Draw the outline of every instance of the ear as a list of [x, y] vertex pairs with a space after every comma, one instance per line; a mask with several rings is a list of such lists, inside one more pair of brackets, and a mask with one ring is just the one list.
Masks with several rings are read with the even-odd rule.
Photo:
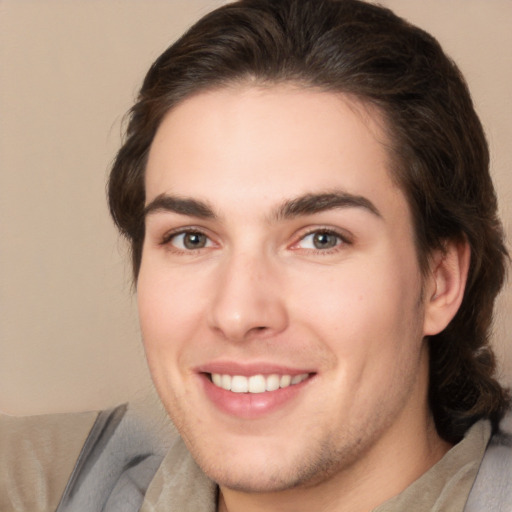
[[430, 269], [425, 288], [425, 309], [424, 336], [439, 334], [446, 327], [457, 313], [463, 298], [470, 262], [470, 249], [467, 241], [457, 241], [453, 240], [447, 242], [443, 250], [435, 251], [430, 260]]

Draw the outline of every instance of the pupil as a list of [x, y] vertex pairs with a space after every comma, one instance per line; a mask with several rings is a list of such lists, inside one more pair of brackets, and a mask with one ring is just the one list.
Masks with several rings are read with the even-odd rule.
[[314, 246], [318, 249], [322, 249], [335, 247], [337, 243], [337, 238], [335, 235], [328, 233], [316, 233], [313, 240]]
[[184, 244], [186, 248], [191, 249], [196, 249], [204, 247], [206, 243], [206, 238], [204, 234], [198, 233], [187, 233], [184, 238]]

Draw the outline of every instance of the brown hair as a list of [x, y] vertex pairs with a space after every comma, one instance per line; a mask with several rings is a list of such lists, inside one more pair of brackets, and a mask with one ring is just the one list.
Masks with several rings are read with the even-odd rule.
[[162, 119], [173, 106], [193, 94], [239, 82], [273, 83], [292, 82], [327, 91], [348, 93], [377, 107], [384, 117], [391, 145], [389, 149], [396, 178], [407, 197], [413, 216], [420, 264], [425, 271], [429, 254], [450, 239], [467, 240], [471, 249], [471, 263], [465, 296], [457, 315], [443, 332], [430, 338], [430, 403], [440, 435], [452, 442], [459, 440], [470, 425], [482, 417], [491, 418], [495, 427], [509, 405], [509, 395], [494, 378], [495, 360], [488, 342], [494, 303], [505, 276], [507, 255], [497, 211], [496, 197], [489, 173], [489, 153], [482, 127], [474, 110], [468, 89], [460, 72], [433, 37], [384, 8], [357, 0], [244, 0], [222, 7], [205, 16], [155, 61], [145, 78], [137, 102], [131, 110], [126, 138], [114, 162], [109, 183], [110, 210], [119, 229], [131, 242], [134, 277], [138, 275], [144, 238], [145, 166], [150, 145]]

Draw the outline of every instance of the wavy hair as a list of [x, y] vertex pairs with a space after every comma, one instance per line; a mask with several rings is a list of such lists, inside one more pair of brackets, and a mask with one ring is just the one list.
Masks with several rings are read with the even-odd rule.
[[134, 278], [138, 276], [144, 237], [145, 167], [150, 146], [162, 119], [175, 105], [194, 94], [238, 83], [276, 84], [289, 82], [326, 91], [349, 94], [377, 108], [383, 116], [390, 145], [388, 149], [395, 178], [408, 199], [413, 218], [420, 267], [426, 271], [429, 254], [452, 239], [468, 241], [471, 251], [471, 262], [466, 290], [460, 309], [446, 329], [428, 340], [430, 348], [430, 377], [429, 400], [439, 434], [448, 441], [457, 442], [470, 425], [481, 418], [490, 418], [495, 428], [510, 402], [509, 396], [495, 378], [495, 358], [489, 343], [494, 301], [504, 281], [508, 256], [497, 211], [496, 196], [490, 176], [488, 146], [464, 79], [456, 66], [446, 55], [433, 37], [382, 7], [357, 0], [243, 0], [221, 7], [202, 18], [156, 60], [145, 77], [137, 102], [130, 111], [125, 140], [113, 164], [108, 189], [110, 210], [115, 223], [131, 244]]

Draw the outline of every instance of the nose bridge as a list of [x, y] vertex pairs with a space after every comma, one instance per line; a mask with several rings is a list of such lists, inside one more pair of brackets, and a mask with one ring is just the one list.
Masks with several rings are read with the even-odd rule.
[[284, 299], [277, 284], [278, 278], [278, 270], [276, 264], [261, 250], [234, 250], [226, 257], [218, 271], [217, 287], [211, 304], [210, 323], [213, 328], [222, 333], [224, 337], [234, 341], [243, 340], [249, 336], [274, 334], [284, 329], [287, 323], [287, 317]]

